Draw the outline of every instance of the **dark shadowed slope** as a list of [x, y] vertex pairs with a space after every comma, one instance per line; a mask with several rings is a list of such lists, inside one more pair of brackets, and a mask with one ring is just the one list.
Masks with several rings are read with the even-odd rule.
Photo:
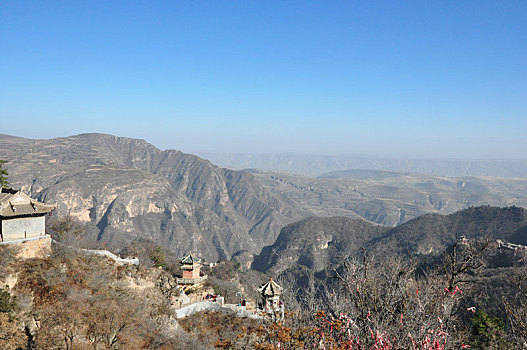
[[391, 255], [440, 254], [459, 237], [464, 236], [469, 239], [488, 236], [492, 239], [501, 239], [512, 243], [527, 244], [527, 210], [519, 207], [500, 208], [484, 206], [464, 210], [450, 215], [426, 214], [392, 229], [370, 223], [364, 220], [344, 217], [312, 217], [290, 224], [283, 228], [275, 243], [264, 248], [259, 256], [255, 257], [253, 267], [260, 271], [277, 273], [300, 265], [314, 272], [322, 271], [334, 264], [338, 264], [343, 256], [356, 254], [363, 250], [381, 259]]
[[363, 244], [386, 231], [385, 227], [371, 223], [365, 220], [345, 217], [310, 217], [284, 227], [274, 244], [263, 249], [260, 255], [255, 257], [253, 268], [263, 272], [271, 270], [276, 273], [298, 265], [304, 266], [314, 271], [320, 271], [337, 262], [341, 258], [348, 254], [354, 254]]
[[527, 210], [519, 207], [512, 207], [502, 208], [485, 206], [466, 209], [449, 215], [427, 214], [412, 220], [388, 231], [383, 235], [368, 242], [364, 247], [378, 255], [387, 254], [417, 254], [440, 253], [449, 245], [455, 242], [456, 237], [464, 236], [469, 239], [485, 236], [495, 239], [501, 239], [515, 243], [525, 244], [527, 240]]

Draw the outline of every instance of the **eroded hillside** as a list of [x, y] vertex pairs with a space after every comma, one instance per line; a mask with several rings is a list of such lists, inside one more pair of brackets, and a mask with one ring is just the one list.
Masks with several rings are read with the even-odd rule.
[[85, 223], [95, 239], [106, 242], [110, 247], [117, 248], [136, 238], [150, 238], [171, 248], [180, 255], [190, 250], [198, 251], [205, 257], [212, 260], [222, 257], [228, 258], [233, 254], [243, 249], [257, 254], [263, 245], [273, 243], [282, 226], [306, 215], [290, 200], [278, 194], [272, 194], [250, 174], [218, 168], [206, 160], [174, 150], [162, 151], [142, 140], [124, 138], [100, 134], [85, 134], [70, 137], [47, 140], [33, 140], [0, 135], [2, 158], [8, 160], [9, 178], [11, 185], [29, 193], [39, 200], [58, 203], [58, 215], [73, 215]]
[[386, 226], [395, 226], [427, 213], [449, 214], [469, 207], [482, 205], [527, 207], [527, 178], [464, 177], [453, 178], [411, 173], [402, 173], [371, 170], [351, 170], [331, 173], [315, 178], [289, 174], [260, 171], [250, 171], [273, 193], [288, 196], [306, 210], [317, 216], [345, 216], [361, 218]]

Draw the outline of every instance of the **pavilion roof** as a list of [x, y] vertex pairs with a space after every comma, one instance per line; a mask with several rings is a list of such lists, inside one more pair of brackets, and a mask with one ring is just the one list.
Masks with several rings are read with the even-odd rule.
[[198, 258], [192, 255], [192, 253], [190, 253], [183, 258], [182, 257], [181, 263], [184, 264], [192, 264], [201, 263], [201, 260]]
[[265, 296], [270, 296], [281, 295], [282, 289], [283, 288], [271, 279], [268, 282], [263, 285], [258, 289], [261, 294]]
[[8, 218], [9, 217], [27, 216], [36, 215], [44, 215], [56, 209], [56, 205], [45, 204], [36, 200], [21, 192], [16, 190], [6, 188], [2, 188], [0, 192], [0, 217]]

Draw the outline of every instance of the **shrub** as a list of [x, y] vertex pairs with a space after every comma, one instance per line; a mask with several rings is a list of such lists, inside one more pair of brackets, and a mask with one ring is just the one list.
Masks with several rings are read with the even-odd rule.
[[16, 304], [16, 297], [12, 296], [9, 291], [9, 287], [6, 286], [2, 289], [0, 289], [0, 312], [5, 313], [11, 313], [14, 311]]

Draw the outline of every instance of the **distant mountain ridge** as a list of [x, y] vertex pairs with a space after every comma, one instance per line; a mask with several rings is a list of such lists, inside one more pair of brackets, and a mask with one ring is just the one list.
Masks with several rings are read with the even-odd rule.
[[383, 179], [391, 177], [396, 177], [404, 174], [397, 172], [392, 172], [379, 170], [363, 169], [353, 169], [351, 170], [333, 171], [319, 175], [318, 178], [336, 179], [347, 178], [357, 179], [361, 180], [376, 179]]
[[317, 178], [276, 172], [250, 170], [252, 174], [273, 193], [278, 193], [290, 198], [315, 216], [344, 216], [367, 219], [372, 222], [386, 226], [395, 226], [427, 213], [448, 214], [470, 207], [486, 205], [499, 206], [515, 206], [527, 207], [527, 179], [517, 179], [486, 177], [460, 177], [454, 178], [412, 173], [402, 173], [377, 170], [357, 170], [330, 172]]
[[200, 156], [221, 166], [233, 169], [240, 169], [253, 168], [316, 177], [328, 172], [358, 169], [366, 169], [410, 173], [418, 173], [430, 175], [455, 177], [464, 176], [489, 176], [511, 178], [527, 178], [527, 160], [510, 160], [458, 159], [436, 159], [368, 156], [338, 155], [297, 154], [291, 153], [261, 153], [257, 154], [200, 152]]

